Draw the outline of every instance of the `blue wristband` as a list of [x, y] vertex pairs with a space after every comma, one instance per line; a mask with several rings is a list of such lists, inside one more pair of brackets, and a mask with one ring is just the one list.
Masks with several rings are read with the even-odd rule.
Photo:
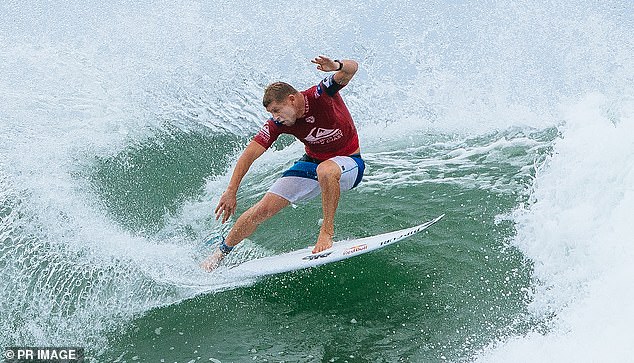
[[223, 240], [219, 246], [220, 251], [224, 254], [228, 254], [233, 250], [234, 246], [228, 246], [225, 242], [224, 237]]

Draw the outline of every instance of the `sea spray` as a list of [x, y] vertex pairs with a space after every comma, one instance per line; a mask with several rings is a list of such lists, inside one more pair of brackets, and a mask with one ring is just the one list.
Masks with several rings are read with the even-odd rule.
[[629, 307], [634, 296], [630, 287], [634, 285], [632, 239], [634, 232], [631, 217], [634, 207], [634, 145], [631, 136], [634, 131], [634, 100], [628, 96], [613, 100], [597, 93], [588, 95], [576, 104], [566, 108], [562, 138], [556, 142], [552, 156], [537, 175], [529, 206], [516, 212], [515, 219], [518, 233], [513, 242], [534, 265], [535, 290], [529, 308], [533, 317], [544, 322], [546, 329], [545, 333], [533, 332], [524, 337], [514, 337], [482, 355], [478, 362], [562, 362], [627, 361], [633, 355], [631, 327], [634, 323], [634, 315]]

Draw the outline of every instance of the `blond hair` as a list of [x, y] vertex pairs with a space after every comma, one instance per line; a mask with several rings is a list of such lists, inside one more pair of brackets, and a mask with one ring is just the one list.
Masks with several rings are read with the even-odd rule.
[[284, 82], [276, 82], [269, 85], [265, 90], [263, 98], [263, 104], [266, 109], [272, 102], [281, 102], [290, 95], [299, 93], [295, 88], [288, 84]]

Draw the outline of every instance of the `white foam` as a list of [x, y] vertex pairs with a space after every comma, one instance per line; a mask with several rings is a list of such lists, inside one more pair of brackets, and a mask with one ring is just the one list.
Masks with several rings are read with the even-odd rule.
[[[631, 308], [634, 295], [634, 251], [631, 247], [634, 233], [634, 160], [634, 101], [630, 96], [612, 101], [599, 94], [590, 94], [577, 104], [566, 109], [563, 138], [556, 143], [553, 156], [537, 176], [530, 206], [517, 211], [515, 217], [518, 233], [513, 243], [534, 263], [535, 293], [529, 307], [532, 315], [538, 319], [546, 319], [550, 331], [544, 335], [534, 332], [524, 337], [515, 337], [488, 350], [477, 360], [483, 362], [628, 362], [634, 354], [633, 338], [634, 312]], [[555, 315], [551, 322], [546, 318]]]

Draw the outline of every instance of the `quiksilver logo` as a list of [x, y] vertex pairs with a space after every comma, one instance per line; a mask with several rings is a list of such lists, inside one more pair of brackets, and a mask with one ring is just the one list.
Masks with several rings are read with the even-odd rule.
[[311, 144], [326, 144], [337, 140], [343, 137], [343, 132], [339, 129], [327, 129], [314, 127], [308, 134], [304, 139]]

